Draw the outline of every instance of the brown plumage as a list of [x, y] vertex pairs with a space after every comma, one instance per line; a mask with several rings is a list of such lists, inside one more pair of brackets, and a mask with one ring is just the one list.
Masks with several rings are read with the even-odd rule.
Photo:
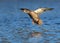
[[37, 16], [40, 16], [38, 15], [44, 12], [49, 10], [53, 10], [53, 8], [40, 8], [34, 11], [28, 10], [30, 9], [23, 8], [19, 9], [21, 10], [29, 15], [32, 20], [33, 25], [35, 23], [39, 25], [41, 25], [43, 23], [41, 19]]

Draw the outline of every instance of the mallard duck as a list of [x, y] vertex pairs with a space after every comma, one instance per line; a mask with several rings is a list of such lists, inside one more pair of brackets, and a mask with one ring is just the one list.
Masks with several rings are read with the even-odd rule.
[[21, 10], [29, 15], [32, 20], [33, 25], [35, 23], [39, 25], [41, 25], [43, 23], [41, 19], [39, 18], [39, 14], [40, 14], [46, 11], [53, 10], [53, 8], [39, 8], [33, 11], [34, 10], [30, 10], [26, 8], [22, 8], [19, 10]]

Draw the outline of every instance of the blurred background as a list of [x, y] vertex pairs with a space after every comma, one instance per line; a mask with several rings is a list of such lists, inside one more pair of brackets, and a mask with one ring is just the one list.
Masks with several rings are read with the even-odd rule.
[[[60, 0], [0, 0], [0, 43], [60, 43]], [[55, 9], [51, 11], [47, 11], [43, 13], [39, 16], [42, 20], [43, 22], [43, 24], [39, 26], [36, 24], [34, 24], [33, 26], [32, 21], [28, 15], [20, 10], [20, 8], [27, 8], [31, 10], [37, 10], [35, 9], [39, 8], [42, 7], [53, 8]]]

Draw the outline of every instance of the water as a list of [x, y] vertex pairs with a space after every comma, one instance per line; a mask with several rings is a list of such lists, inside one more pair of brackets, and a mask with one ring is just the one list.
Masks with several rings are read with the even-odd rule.
[[[0, 43], [60, 43], [60, 0], [0, 0]], [[39, 26], [35, 24], [33, 26], [32, 21], [31, 19], [30, 19], [28, 15], [18, 9], [23, 8], [27, 8], [31, 10], [34, 10], [40, 7], [45, 7], [54, 8], [54, 10], [45, 12], [40, 15], [39, 17], [43, 20], [43, 24], [40, 26]], [[33, 32], [40, 32], [41, 34], [41, 36], [39, 38], [35, 37], [31, 37], [31, 34], [29, 34]]]

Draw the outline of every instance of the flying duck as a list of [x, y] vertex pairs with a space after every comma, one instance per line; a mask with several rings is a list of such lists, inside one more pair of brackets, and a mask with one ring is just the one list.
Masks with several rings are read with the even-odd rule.
[[39, 25], [41, 25], [43, 23], [41, 19], [39, 18], [39, 14], [40, 14], [46, 11], [53, 10], [53, 8], [39, 8], [33, 11], [34, 10], [30, 10], [26, 8], [22, 8], [19, 10], [21, 10], [29, 15], [32, 20], [33, 25], [35, 23]]

